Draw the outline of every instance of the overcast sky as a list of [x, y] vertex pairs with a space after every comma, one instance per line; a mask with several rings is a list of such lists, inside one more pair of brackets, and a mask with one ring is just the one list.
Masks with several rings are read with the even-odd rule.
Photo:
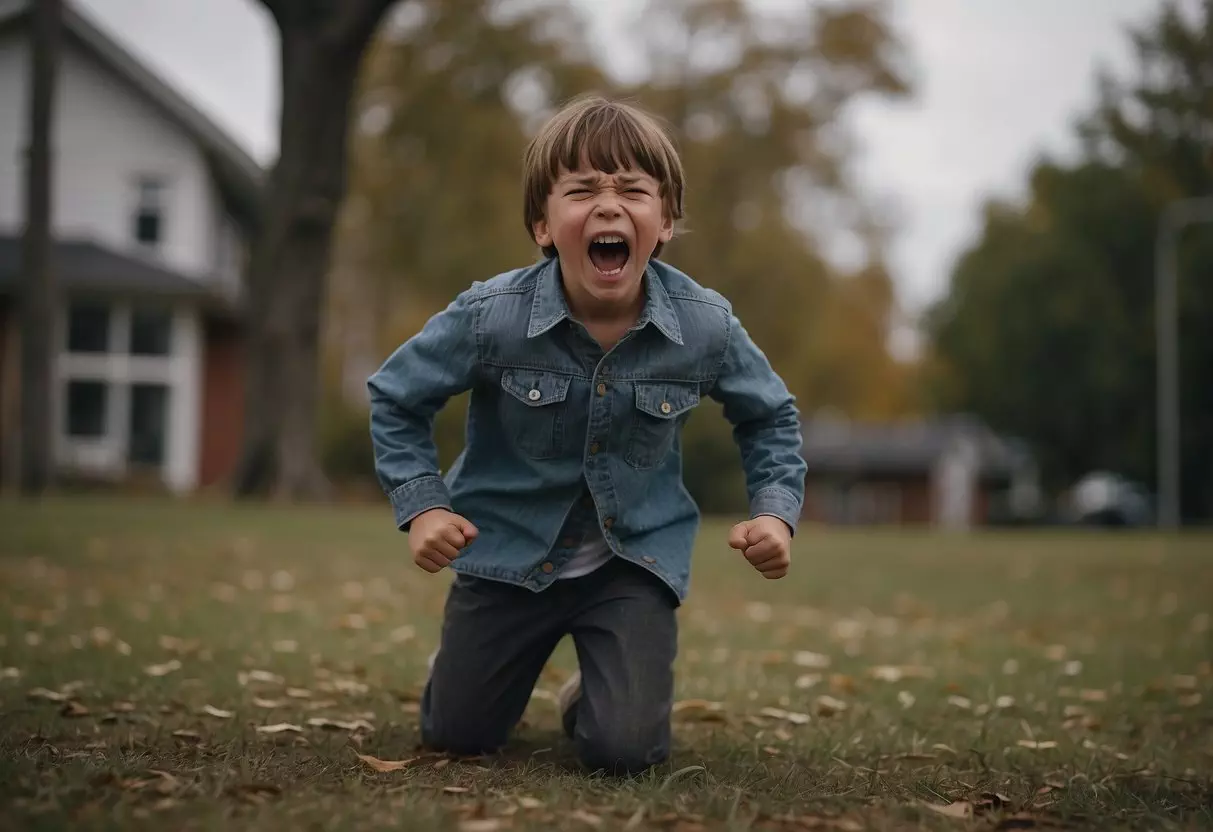
[[[1093, 101], [1095, 70], [1100, 66], [1131, 67], [1124, 27], [1155, 15], [1160, 0], [891, 0], [894, 22], [911, 52], [916, 89], [915, 99], [902, 104], [874, 103], [857, 111], [854, 130], [864, 149], [856, 168], [862, 184], [872, 193], [896, 206], [901, 225], [891, 263], [901, 298], [914, 311], [943, 291], [952, 259], [975, 232], [980, 202], [991, 193], [1015, 193], [1032, 158], [1044, 149], [1066, 151], [1073, 117]], [[278, 101], [275, 36], [271, 23], [255, 0], [75, 0], [91, 17], [199, 104], [264, 162], [274, 153]], [[626, 47], [628, 32], [645, 0], [574, 0], [593, 13], [595, 40], [616, 70], [625, 74], [633, 64]], [[756, 6], [788, 7], [810, 0], [751, 0]]]

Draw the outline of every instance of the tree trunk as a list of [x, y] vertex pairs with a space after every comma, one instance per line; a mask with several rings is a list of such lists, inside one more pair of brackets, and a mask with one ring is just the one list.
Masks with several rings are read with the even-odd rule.
[[26, 162], [25, 215], [22, 256], [23, 272], [21, 319], [21, 403], [20, 482], [22, 492], [33, 497], [44, 493], [52, 478], [52, 446], [51, 389], [53, 374], [54, 319], [58, 296], [56, 278], [51, 267], [53, 116], [61, 21], [60, 0], [41, 0], [33, 4], [32, 21], [28, 139]]
[[[269, 495], [282, 499], [322, 499], [330, 491], [318, 460], [316, 444], [321, 320], [336, 215], [346, 187], [346, 155], [349, 112], [363, 52], [377, 21], [389, 3], [385, 0], [362, 3], [360, 26], [339, 27], [328, 16], [307, 14], [285, 4], [274, 9], [281, 36], [282, 104], [279, 158], [271, 174], [264, 200], [261, 226], [252, 250], [249, 274], [250, 331], [244, 445], [235, 485], [237, 496]], [[348, 0], [343, 10], [351, 21], [356, 3]]]

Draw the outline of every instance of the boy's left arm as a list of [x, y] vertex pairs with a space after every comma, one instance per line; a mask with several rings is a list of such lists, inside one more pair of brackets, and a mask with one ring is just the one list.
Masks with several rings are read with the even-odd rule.
[[767, 578], [778, 578], [786, 574], [790, 563], [790, 543], [799, 522], [804, 496], [806, 465], [801, 454], [802, 442], [800, 415], [792, 395], [735, 315], [730, 314], [730, 331], [727, 349], [710, 396], [722, 404], [724, 416], [733, 427], [733, 436], [740, 450], [750, 505], [750, 520], [736, 525], [730, 533], [729, 544], [744, 553], [748, 561]]

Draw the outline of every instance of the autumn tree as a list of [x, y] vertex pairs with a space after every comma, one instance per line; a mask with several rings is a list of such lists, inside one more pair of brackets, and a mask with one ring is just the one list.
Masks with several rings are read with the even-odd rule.
[[278, 158], [268, 177], [257, 231], [252, 247], [248, 278], [250, 328], [244, 445], [235, 484], [238, 495], [272, 492], [282, 497], [313, 497], [325, 493], [325, 480], [317, 461], [316, 437], [321, 323], [334, 222], [346, 189], [347, 133], [350, 109], [365, 50], [392, 0], [259, 0], [275, 20], [280, 38], [281, 108]]
[[[1193, 16], [1168, 2], [1150, 24], [1129, 33], [1138, 59], [1135, 73], [1128, 78], [1101, 77], [1097, 105], [1081, 122], [1082, 158], [1068, 164], [1045, 158], [1032, 169], [1025, 203], [994, 202], [985, 208], [983, 235], [957, 262], [947, 295], [931, 313], [932, 395], [940, 408], [973, 410], [998, 429], [1025, 437], [1036, 448], [1048, 484], [1060, 489], [1094, 468], [1110, 469], [1151, 484], [1156, 470], [1154, 275], [1156, 230], [1161, 211], [1174, 200], [1213, 192], [1213, 0], [1205, 0]], [[1213, 360], [1213, 236], [1205, 229], [1184, 236], [1180, 250], [1181, 459], [1185, 517], [1213, 517], [1213, 386], [1204, 382]]]

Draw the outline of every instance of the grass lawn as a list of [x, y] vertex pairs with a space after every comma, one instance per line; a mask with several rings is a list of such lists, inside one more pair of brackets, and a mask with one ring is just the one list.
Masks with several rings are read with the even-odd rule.
[[34, 505], [0, 501], [0, 825], [20, 828], [493, 829], [991, 829], [996, 828], [1213, 829], [1213, 535], [1176, 537], [1037, 532], [949, 537], [916, 532], [801, 532], [788, 579], [766, 583], [727, 546], [725, 522], [704, 524], [689, 601], [682, 611], [674, 758], [642, 779], [621, 782], [579, 772], [559, 729], [552, 694], [575, 665], [570, 643], [562, 643], [544, 675], [514, 743], [501, 757], [450, 761], [417, 750], [416, 705], [449, 576], [428, 576], [410, 564], [405, 537], [392, 529], [388, 508], [296, 509], [77, 498]]

